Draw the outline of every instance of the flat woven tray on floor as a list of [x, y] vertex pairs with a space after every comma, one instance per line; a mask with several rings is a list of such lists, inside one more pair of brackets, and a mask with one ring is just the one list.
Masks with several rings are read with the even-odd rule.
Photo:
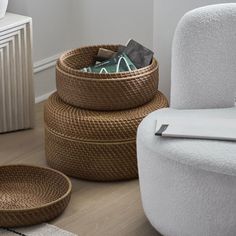
[[71, 182], [65, 175], [57, 171], [48, 168], [20, 165], [13, 165], [9, 166], [0, 166], [0, 227], [16, 227], [32, 225], [48, 221], [53, 219], [62, 213], [69, 203], [71, 192]]
[[159, 78], [158, 71], [158, 63], [154, 58], [151, 65], [140, 69], [128, 72], [103, 74], [82, 72], [81, 73], [80, 69], [94, 64], [95, 63], [94, 59], [100, 47], [116, 51], [118, 50], [118, 45], [100, 45], [98, 46], [90, 46], [81, 48], [67, 52], [61, 56], [57, 63], [56, 70], [56, 80], [58, 93], [62, 100], [70, 104], [81, 108], [95, 110], [120, 110], [132, 108], [142, 105], [150, 101], [155, 95], [158, 85]]
[[156, 92], [154, 99], [150, 102], [140, 107], [129, 110], [109, 112], [102, 112], [86, 110], [70, 106], [62, 101], [56, 93], [49, 98], [45, 105], [45, 135], [46, 155], [48, 164], [53, 168], [57, 169], [70, 176], [91, 180], [107, 181], [137, 178], [136, 147], [136, 134], [138, 125], [145, 116], [156, 109], [167, 107], [168, 103], [165, 97], [160, 92]]

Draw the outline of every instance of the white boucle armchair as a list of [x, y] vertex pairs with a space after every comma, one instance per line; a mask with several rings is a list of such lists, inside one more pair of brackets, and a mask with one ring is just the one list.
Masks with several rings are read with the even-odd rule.
[[179, 119], [197, 122], [198, 118], [216, 119], [220, 118], [236, 120], [236, 110], [234, 106], [234, 100], [236, 89], [236, 3], [207, 6], [196, 9], [185, 14], [178, 24], [173, 41], [172, 58], [171, 95], [170, 108], [159, 110], [152, 113], [143, 120], [138, 129], [137, 140], [137, 149], [141, 196], [145, 213], [153, 226], [161, 233], [166, 236], [236, 236], [236, 142], [166, 138], [155, 136], [155, 124], [157, 119]]

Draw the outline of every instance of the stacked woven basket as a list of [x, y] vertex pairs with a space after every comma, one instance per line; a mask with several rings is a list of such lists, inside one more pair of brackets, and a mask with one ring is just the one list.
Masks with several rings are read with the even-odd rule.
[[89, 180], [106, 181], [120, 180], [136, 178], [138, 176], [136, 158], [136, 131], [139, 124], [144, 117], [154, 110], [169, 106], [166, 98], [157, 90], [158, 86], [158, 63], [154, 58], [150, 66], [129, 72], [105, 74], [89, 73], [80, 71], [81, 68], [89, 66], [93, 64], [99, 48], [104, 48], [117, 51], [119, 45], [102, 45], [81, 48], [67, 52], [61, 56], [57, 63], [56, 70], [57, 93], [54, 93], [48, 100], [45, 105], [45, 141], [47, 162], [51, 167], [61, 171], [70, 176], [76, 177]]

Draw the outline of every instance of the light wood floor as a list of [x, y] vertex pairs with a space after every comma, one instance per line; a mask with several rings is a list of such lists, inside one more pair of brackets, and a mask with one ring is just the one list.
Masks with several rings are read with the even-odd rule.
[[[102, 183], [90, 182], [72, 179], [73, 187], [72, 199], [66, 211], [59, 217], [51, 223], [57, 226], [82, 236], [161, 236], [151, 226], [145, 216], [141, 204], [138, 180], [114, 183]], [[36, 105], [36, 125], [35, 129], [10, 133], [0, 135], [0, 165], [9, 164], [17, 164], [19, 163], [46, 166], [44, 152], [44, 148], [43, 109], [43, 103]]]

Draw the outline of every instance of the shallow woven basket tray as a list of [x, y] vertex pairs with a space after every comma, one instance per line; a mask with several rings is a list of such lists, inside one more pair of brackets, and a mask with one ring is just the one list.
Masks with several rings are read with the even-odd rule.
[[46, 222], [53, 219], [63, 212], [63, 211], [67, 206], [69, 202], [71, 193], [71, 182], [65, 175], [57, 171], [48, 168], [20, 165], [13, 165], [9, 166], [0, 166], [0, 227], [13, 227], [26, 226]]
[[67, 103], [81, 108], [95, 110], [120, 110], [132, 108], [145, 104], [152, 99], [155, 95], [158, 85], [159, 78], [158, 73], [158, 63], [154, 58], [151, 65], [140, 69], [128, 72], [103, 74], [82, 72], [79, 70], [95, 63], [94, 59], [98, 51], [101, 47], [117, 51], [119, 45], [99, 45], [97, 46], [90, 46], [81, 48], [67, 52], [60, 57], [57, 63], [56, 70], [56, 80], [58, 95]]
[[64, 103], [56, 93], [49, 98], [45, 105], [45, 134], [46, 156], [48, 164], [53, 168], [57, 169], [68, 175], [84, 179], [102, 181], [110, 181], [137, 178], [136, 147], [136, 134], [138, 125], [145, 116], [154, 110], [168, 106], [167, 100], [160, 92], [156, 92], [156, 94], [152, 101], [140, 107], [129, 110], [108, 112], [102, 112], [86, 110], [74, 107]]

